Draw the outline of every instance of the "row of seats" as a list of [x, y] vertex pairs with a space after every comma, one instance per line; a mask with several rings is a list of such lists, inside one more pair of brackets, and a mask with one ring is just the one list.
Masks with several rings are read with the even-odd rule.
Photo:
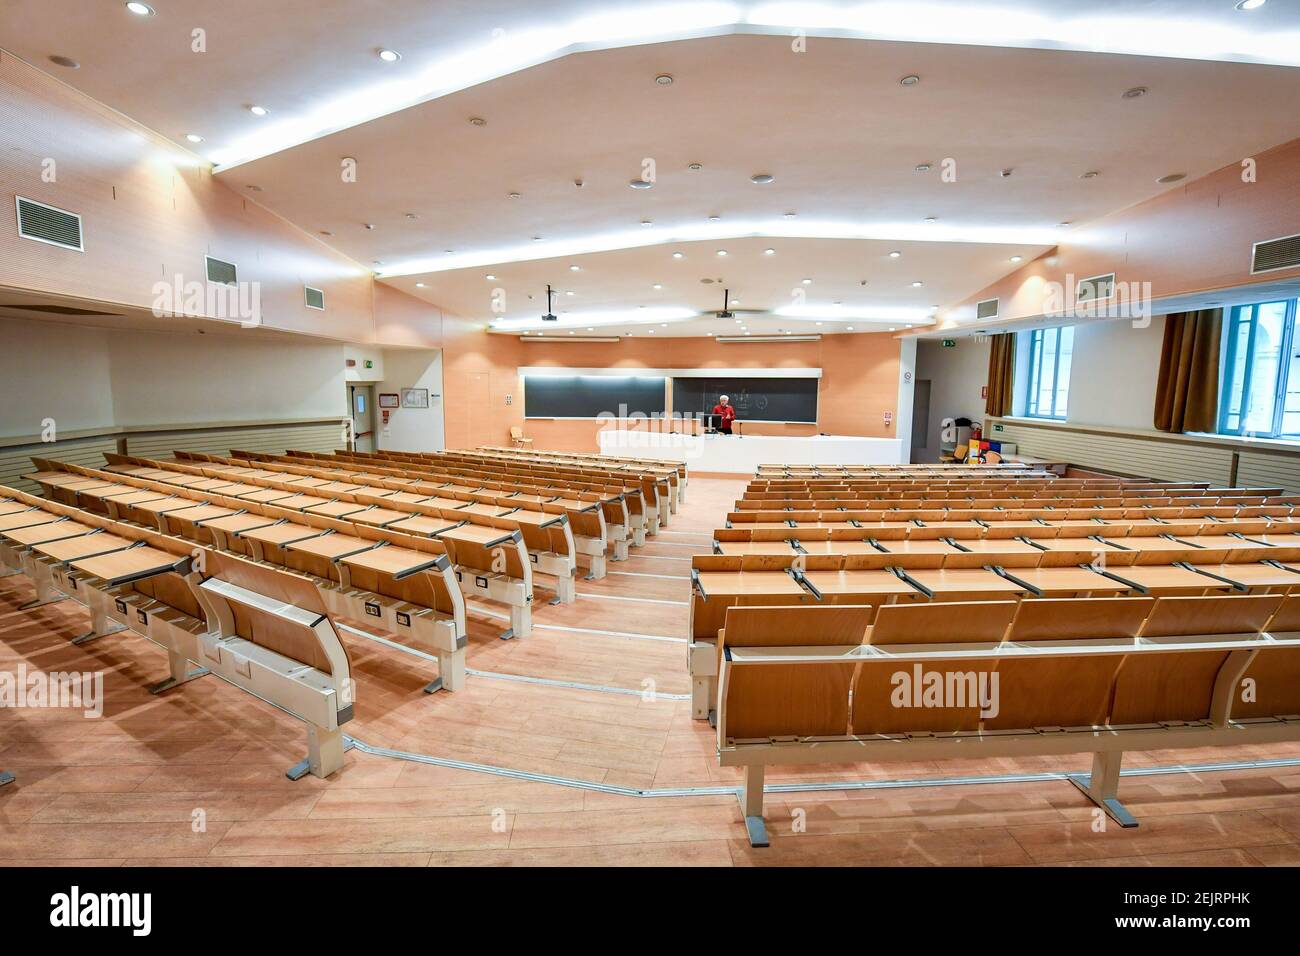
[[[471, 565], [490, 575], [493, 556], [471, 538], [436, 538], [404, 532], [391, 526], [402, 514], [397, 513], [386, 526], [313, 513], [294, 491], [220, 480], [200, 490], [183, 484], [192, 474], [159, 470], [135, 474], [101, 471], [40, 460], [45, 469], [30, 477], [41, 485], [50, 500], [296, 574], [315, 588], [316, 601], [338, 616], [365, 623], [368, 630], [378, 630], [439, 660], [439, 674], [425, 689], [459, 691], [465, 682], [467, 641], [465, 603], [454, 569]], [[357, 502], [350, 518], [382, 521], [381, 506]], [[500, 529], [489, 529], [502, 538], [498, 551], [519, 545]], [[516, 557], [515, 566], [526, 568], [527, 562]], [[38, 593], [46, 582], [37, 578]]]
[[1214, 489], [1204, 484], [1104, 478], [1070, 479], [1025, 471], [1011, 481], [941, 471], [898, 483], [893, 472], [864, 479], [872, 490], [846, 500], [843, 478], [803, 478], [771, 495], [772, 482], [756, 478], [714, 539], [713, 554], [693, 558], [690, 662], [694, 716], [716, 720], [720, 762], [747, 768], [743, 800], [755, 839], [761, 839], [762, 769], [768, 763], [850, 762], [868, 759], [1093, 752], [1094, 772], [1075, 781], [1115, 819], [1132, 824], [1115, 793], [1122, 750], [1236, 742], [1290, 739], [1300, 731], [1300, 633], [1300, 582], [1300, 509], [1276, 489]]
[[489, 455], [501, 460], [521, 460], [544, 464], [571, 465], [586, 468], [629, 471], [671, 476], [675, 473], [678, 479], [673, 483], [675, 492], [683, 503], [689, 475], [687, 462], [657, 459], [651, 460], [627, 456], [614, 456], [598, 453], [543, 451], [506, 446], [480, 446], [473, 454]]
[[660, 526], [666, 526], [685, 498], [684, 465], [681, 471], [671, 465], [641, 461], [634, 465], [623, 463], [598, 464], [590, 461], [577, 463], [546, 453], [519, 453], [458, 450], [428, 453], [381, 452], [365, 453], [334, 453], [368, 463], [387, 461], [410, 467], [443, 469], [450, 468], [489, 469], [495, 473], [553, 481], [559, 483], [597, 481], [614, 482], [640, 488], [647, 516], [646, 534], [654, 535]]
[[763, 814], [763, 775], [768, 765], [1093, 754], [1092, 772], [1069, 778], [1120, 826], [1137, 825], [1117, 798], [1123, 751], [1300, 741], [1300, 596], [1252, 596], [1148, 597], [865, 606], [730, 607], [719, 635], [718, 750], [720, 764], [744, 770], [740, 798], [753, 845], [767, 845]]
[[1006, 476], [1018, 473], [1042, 473], [1049, 470], [1045, 466], [1037, 465], [1031, 466], [1025, 463], [1004, 461], [975, 469], [970, 464], [953, 463], [856, 465], [836, 464], [792, 465], [788, 464], [760, 464], [755, 471], [758, 478], [809, 478], [868, 477], [898, 475], [941, 476], [959, 473], [974, 474], [994, 473]]
[[282, 456], [235, 451], [231, 460], [178, 451], [178, 460], [196, 462], [243, 461], [264, 468], [298, 474], [325, 475], [368, 484], [395, 485], [409, 491], [440, 496], [454, 495], [472, 503], [478, 509], [566, 516], [574, 559], [553, 571], [540, 566], [555, 563], [544, 556], [553, 550], [532, 536], [529, 548], [543, 558], [536, 568], [555, 575], [560, 570], [575, 573], [577, 554], [585, 555], [592, 579], [603, 577], [611, 550], [614, 561], [626, 558], [629, 544], [644, 542], [646, 522], [644, 499], [637, 487], [591, 482], [549, 483], [534, 476], [513, 476], [489, 469], [446, 468], [438, 470], [403, 465], [399, 462], [362, 460], [347, 452], [329, 455], [291, 450]]
[[347, 648], [340, 639], [332, 612], [305, 578], [126, 522], [0, 486], [0, 561], [10, 572], [24, 574], [36, 584], [37, 598], [24, 608], [70, 598], [88, 608], [92, 629], [74, 640], [79, 644], [128, 629], [161, 645], [168, 654], [170, 675], [149, 689], [158, 693], [212, 673], [286, 710], [307, 723], [308, 757], [288, 772], [293, 779], [309, 772], [323, 778], [341, 767], [346, 743], [340, 728], [353, 716], [354, 688]]

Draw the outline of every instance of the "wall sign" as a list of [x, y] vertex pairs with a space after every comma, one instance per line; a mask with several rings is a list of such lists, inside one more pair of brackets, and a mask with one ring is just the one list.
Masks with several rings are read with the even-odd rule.
[[400, 396], [396, 393], [381, 393], [378, 397], [378, 404], [380, 408], [387, 409], [400, 407]]
[[429, 408], [429, 393], [427, 389], [419, 388], [406, 388], [401, 390], [401, 407], [406, 408]]
[[955, 339], [944, 339], [942, 342], [942, 347], [947, 348], [955, 348], [957, 343]]

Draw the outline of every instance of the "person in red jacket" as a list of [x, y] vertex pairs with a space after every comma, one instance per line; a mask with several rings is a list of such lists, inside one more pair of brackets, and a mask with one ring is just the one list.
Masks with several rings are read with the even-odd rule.
[[719, 403], [715, 406], [712, 413], [721, 417], [721, 421], [718, 427], [718, 431], [724, 434], [732, 435], [732, 426], [736, 416], [735, 409], [729, 403], [729, 397], [726, 395], [721, 395], [719, 399]]

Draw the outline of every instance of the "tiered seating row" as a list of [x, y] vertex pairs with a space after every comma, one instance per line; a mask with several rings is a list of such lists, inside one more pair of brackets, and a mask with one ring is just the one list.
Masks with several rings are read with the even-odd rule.
[[1300, 741], [1300, 596], [1267, 595], [1060, 600], [897, 605], [878, 608], [849, 605], [818, 607], [731, 607], [719, 636], [721, 660], [718, 718], [719, 764], [745, 768], [740, 798], [753, 845], [767, 845], [763, 813], [763, 770], [770, 765], [1093, 753], [1092, 773], [1069, 779], [1122, 827], [1137, 824], [1117, 798], [1123, 751]]
[[[136, 475], [101, 471], [40, 460], [46, 470], [31, 476], [53, 500], [295, 573], [311, 583], [321, 604], [337, 615], [366, 623], [439, 659], [439, 675], [425, 689], [455, 691], [464, 686], [467, 639], [464, 600], [453, 570], [453, 561], [487, 561], [477, 544], [464, 545], [304, 510], [311, 507], [300, 493], [158, 469], [132, 467]], [[381, 507], [356, 505], [355, 517], [379, 521]]]
[[92, 629], [74, 641], [79, 644], [127, 629], [157, 642], [168, 652], [170, 676], [150, 688], [155, 694], [211, 673], [285, 709], [307, 723], [308, 757], [288, 773], [294, 779], [308, 772], [324, 777], [341, 767], [346, 744], [340, 727], [352, 717], [354, 688], [348, 656], [329, 610], [305, 579], [161, 533], [0, 486], [0, 564], [33, 580], [37, 588], [37, 604], [71, 597], [91, 613]]
[[[330, 455], [292, 450], [283, 456], [234, 451], [233, 457], [268, 468], [295, 469], [312, 468], [315, 474], [329, 474], [352, 481], [394, 483], [408, 490], [421, 490], [437, 495], [454, 495], [485, 506], [495, 506], [509, 513], [528, 512], [567, 516], [574, 560], [553, 568], [541, 566], [554, 563], [542, 542], [530, 542], [530, 548], [541, 560], [537, 570], [572, 578], [576, 572], [576, 554], [588, 558], [591, 579], [604, 577], [611, 548], [614, 560], [625, 560], [630, 543], [644, 544], [646, 513], [643, 496], [635, 486], [595, 482], [548, 483], [533, 476], [503, 474], [490, 469], [459, 467], [436, 468], [389, 460], [360, 459], [347, 452]], [[181, 460], [214, 460], [210, 457], [178, 452]], [[559, 590], [572, 590], [562, 583]]]
[[[602, 475], [611, 478], [635, 479], [645, 489], [648, 504], [657, 507], [660, 525], [668, 525], [669, 517], [685, 500], [687, 467], [682, 463], [636, 459], [605, 460], [552, 452], [477, 449], [448, 451], [433, 453], [370, 453], [381, 456], [400, 455], [427, 463], [459, 462], [553, 474], [561, 478]], [[658, 508], [660, 498], [665, 506]]]
[[1068, 479], [1029, 470], [877, 469], [877, 473], [827, 476], [756, 478], [714, 538], [712, 554], [693, 558], [690, 651], [694, 717], [716, 719], [720, 763], [746, 767], [742, 800], [755, 842], [762, 842], [762, 778], [766, 764], [1093, 752], [1093, 773], [1076, 781], [1099, 806], [1124, 825], [1135, 824], [1116, 799], [1123, 750], [1300, 739], [1300, 551], [1300, 500], [1275, 489], [1223, 489], [1204, 485], [1104, 478]]

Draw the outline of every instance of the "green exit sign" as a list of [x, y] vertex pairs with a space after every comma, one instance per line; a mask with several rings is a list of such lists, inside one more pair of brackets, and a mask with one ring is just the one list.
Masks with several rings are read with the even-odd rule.
[[944, 339], [942, 342], [942, 346], [945, 348], [955, 348], [957, 343], [954, 339]]
[[373, 360], [364, 360], [364, 367], [367, 369], [373, 369]]
[[993, 423], [993, 431], [999, 433], [1004, 431], [1004, 426], [999, 423]]

